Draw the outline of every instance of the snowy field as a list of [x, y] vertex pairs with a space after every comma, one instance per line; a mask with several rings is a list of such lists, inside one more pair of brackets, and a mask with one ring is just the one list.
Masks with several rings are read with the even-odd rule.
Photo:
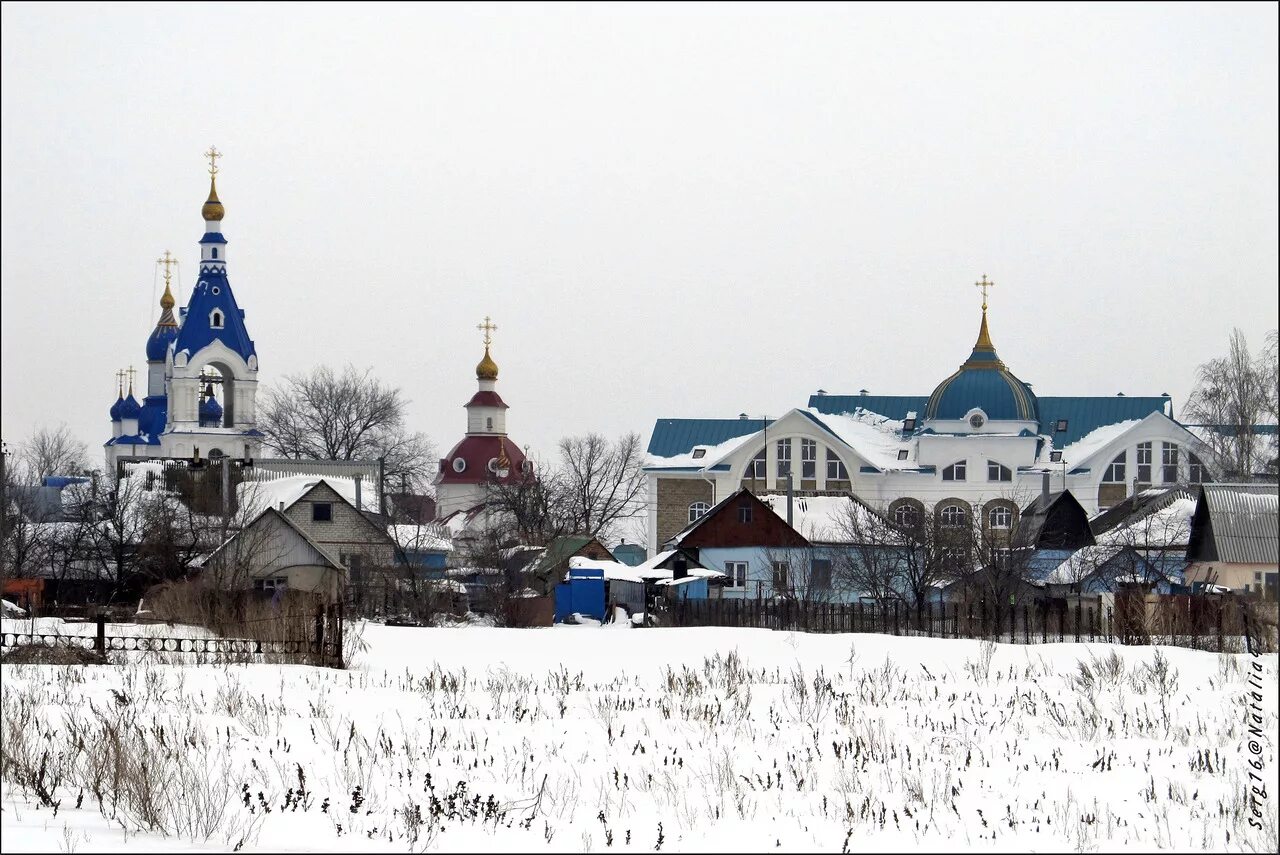
[[[276, 665], [176, 666], [136, 659], [125, 667], [2, 665], [4, 777], [0, 792], [3, 851], [685, 851], [1106, 851], [1277, 850], [1277, 658], [1097, 644], [1008, 645], [870, 635], [808, 635], [726, 628], [636, 630], [583, 626], [541, 630], [389, 628], [370, 624], [352, 671]], [[1247, 678], [1257, 662], [1265, 695], [1263, 739], [1248, 735]], [[1258, 759], [1270, 784], [1259, 828], [1250, 826], [1250, 759]]]

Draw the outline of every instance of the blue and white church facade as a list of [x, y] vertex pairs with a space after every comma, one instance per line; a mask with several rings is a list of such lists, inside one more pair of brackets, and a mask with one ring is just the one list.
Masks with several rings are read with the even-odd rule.
[[200, 243], [200, 260], [196, 284], [187, 302], [175, 318], [169, 271], [172, 259], [165, 253], [165, 291], [160, 301], [161, 315], [145, 346], [147, 367], [145, 394], [139, 403], [132, 387], [111, 406], [112, 436], [105, 444], [106, 461], [110, 470], [123, 460], [141, 458], [255, 458], [259, 453], [263, 434], [256, 429], [256, 404], [258, 361], [255, 346], [245, 324], [245, 314], [236, 301], [227, 275], [227, 242], [221, 230], [225, 210], [216, 191], [217, 151], [210, 149], [210, 193], [201, 210], [205, 228]]
[[900, 522], [936, 516], [943, 521], [980, 518], [986, 528], [1008, 528], [1016, 525], [1020, 509], [1045, 490], [1070, 490], [1090, 516], [1146, 488], [1213, 480], [1198, 453], [1204, 450], [1199, 438], [1174, 419], [1169, 396], [1042, 396], [1013, 374], [998, 356], [989, 334], [985, 289], [979, 333], [969, 357], [927, 395], [837, 395], [819, 391], [803, 406], [773, 418], [663, 418], [656, 421], [648, 448], [649, 548], [654, 551], [726, 496], [744, 488], [758, 494], [786, 493], [789, 485], [796, 496], [853, 495]]

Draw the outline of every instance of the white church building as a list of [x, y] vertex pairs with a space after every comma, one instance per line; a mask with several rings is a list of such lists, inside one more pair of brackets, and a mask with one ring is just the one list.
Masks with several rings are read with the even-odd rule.
[[160, 301], [161, 315], [146, 344], [146, 387], [142, 402], [137, 401], [131, 378], [127, 392], [119, 387], [117, 400], [110, 410], [113, 436], [105, 443], [107, 468], [114, 469], [118, 461], [140, 458], [253, 458], [259, 455], [263, 435], [256, 429], [256, 404], [258, 357], [246, 326], [244, 311], [238, 306], [227, 275], [227, 243], [221, 228], [225, 210], [216, 193], [217, 158], [222, 156], [213, 148], [205, 155], [210, 158], [210, 192], [201, 212], [205, 227], [201, 241], [197, 282], [186, 304], [175, 318], [169, 267], [174, 262], [167, 252], [161, 262], [165, 267], [165, 290]]
[[1047, 474], [1053, 491], [1069, 489], [1090, 515], [1145, 487], [1210, 480], [1197, 452], [1199, 440], [1173, 418], [1169, 396], [1040, 397], [999, 359], [989, 333], [985, 290], [978, 338], [968, 358], [927, 396], [831, 395], [821, 391], [810, 397], [807, 407], [793, 409], [775, 419], [712, 419], [662, 418], [656, 422], [648, 448], [649, 548], [652, 552], [715, 504], [741, 487], [761, 494], [792, 491], [796, 496], [853, 494], [903, 522], [930, 513], [958, 521], [978, 513], [985, 528], [1013, 527], [1020, 511], [1042, 490]]

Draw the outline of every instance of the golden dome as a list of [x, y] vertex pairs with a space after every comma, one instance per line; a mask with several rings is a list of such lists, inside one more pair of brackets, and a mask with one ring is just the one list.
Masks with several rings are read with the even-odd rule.
[[207, 221], [222, 221], [225, 212], [224, 208], [218, 197], [216, 190], [216, 179], [211, 176], [211, 189], [208, 199], [202, 208], [202, 212], [203, 218]]
[[476, 373], [477, 379], [486, 380], [496, 380], [498, 376], [498, 367], [489, 354], [489, 349], [486, 343], [483, 359], [476, 365]]
[[175, 304], [175, 300], [171, 292], [168, 282], [166, 282], [165, 290], [160, 300], [160, 305], [163, 310], [171, 310]]

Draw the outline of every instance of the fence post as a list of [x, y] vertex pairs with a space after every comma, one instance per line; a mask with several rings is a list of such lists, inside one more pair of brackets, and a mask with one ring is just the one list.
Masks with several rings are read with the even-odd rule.
[[895, 636], [899, 635], [899, 604], [895, 599], [893, 613], [893, 620], [894, 634]]
[[1011, 604], [1010, 611], [1010, 643], [1016, 643], [1016, 606]]
[[105, 618], [102, 612], [99, 610], [96, 617], [96, 623], [95, 652], [101, 656], [105, 656], [106, 649], [105, 640]]
[[1224, 638], [1222, 608], [1222, 603], [1220, 599], [1216, 603], [1216, 623], [1217, 645], [1217, 649], [1220, 654], [1223, 650]]
[[1075, 637], [1076, 643], [1080, 643], [1081, 629], [1081, 607], [1078, 600], [1075, 605]]
[[1029, 612], [1028, 607], [1024, 601], [1023, 612], [1024, 644], [1030, 644], [1030, 639]]
[[338, 668], [344, 668], [344, 648], [343, 644], [344, 636], [344, 614], [342, 602], [339, 600], [335, 606], [337, 619], [336, 636], [336, 646], [337, 652], [336, 659]]
[[318, 656], [323, 657], [324, 629], [324, 616], [323, 607], [318, 606], [316, 611], [315, 624], [315, 638], [316, 652]]

